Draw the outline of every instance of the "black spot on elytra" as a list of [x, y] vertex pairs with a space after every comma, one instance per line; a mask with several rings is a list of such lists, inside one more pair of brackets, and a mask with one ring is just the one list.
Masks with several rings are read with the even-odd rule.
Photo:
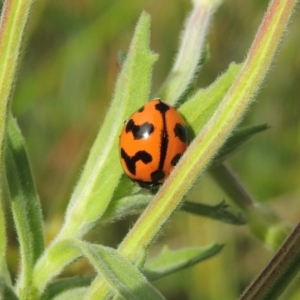
[[144, 106], [143, 106], [136, 111], [140, 113], [144, 111]]
[[170, 108], [170, 106], [165, 103], [161, 101], [159, 101], [155, 106], [156, 110], [157, 110], [164, 115], [165, 115], [166, 111], [168, 111]]
[[134, 121], [132, 119], [128, 120], [128, 121], [125, 128], [126, 133], [131, 132], [129, 131], [133, 131], [132, 130], [135, 126]]
[[132, 119], [131, 119], [127, 122], [125, 130], [127, 132], [125, 133], [132, 132], [134, 139], [138, 139], [137, 140], [144, 138], [148, 138], [154, 130], [154, 128], [153, 124], [146, 122], [141, 125], [136, 125]]
[[159, 169], [151, 173], [151, 178], [152, 182], [157, 183], [162, 180], [165, 177], [165, 173], [163, 172], [164, 171]]
[[141, 160], [144, 164], [147, 164], [151, 162], [152, 161], [152, 157], [148, 152], [144, 151], [140, 151], [136, 152], [134, 156], [129, 156], [122, 147], [121, 150], [121, 157], [123, 158], [128, 170], [131, 174], [136, 175], [136, 163]]
[[142, 188], [143, 188], [153, 191], [151, 192], [156, 192], [158, 188], [161, 184], [162, 183], [154, 182], [148, 182], [137, 180], [132, 180], [137, 184]]
[[182, 155], [183, 154], [179, 153], [177, 154], [172, 158], [171, 163], [172, 166], [175, 166], [178, 162], [182, 156]]
[[187, 139], [188, 140], [186, 128], [181, 124], [180, 123], [176, 123], [176, 124], [174, 128], [174, 132], [175, 136], [179, 138], [183, 143], [187, 143]]

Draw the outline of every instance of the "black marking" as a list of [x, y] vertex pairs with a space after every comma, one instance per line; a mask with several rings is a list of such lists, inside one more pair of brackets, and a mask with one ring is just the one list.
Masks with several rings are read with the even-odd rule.
[[187, 132], [186, 128], [181, 124], [180, 123], [176, 123], [175, 127], [174, 128], [174, 132], [175, 136], [179, 138], [183, 143], [187, 143], [188, 139]]
[[136, 152], [134, 156], [129, 156], [122, 147], [121, 149], [121, 158], [125, 160], [124, 161], [128, 170], [131, 174], [136, 175], [136, 163], [140, 160], [145, 164], [147, 164], [151, 162], [152, 161], [152, 157], [148, 152], [144, 151], [140, 151]]
[[132, 128], [133, 129], [135, 125], [133, 120], [131, 119], [129, 120], [128, 121], [125, 128], [126, 133], [130, 132], [131, 130], [132, 132]]
[[165, 176], [165, 174], [163, 170], [159, 169], [151, 173], [151, 178], [152, 182], [157, 183], [162, 180]]
[[170, 106], [159, 100], [158, 99], [158, 104], [155, 105], [156, 110], [157, 110], [161, 113], [162, 121], [161, 137], [160, 150], [160, 158], [158, 168], [156, 172], [163, 172], [163, 169], [167, 153], [168, 146], [169, 142], [169, 138], [166, 126], [166, 113], [170, 108]]
[[130, 119], [126, 125], [125, 131], [127, 132], [125, 133], [132, 132], [134, 139], [138, 140], [143, 138], [147, 139], [151, 135], [154, 130], [154, 128], [153, 124], [146, 122], [141, 125], [136, 125], [132, 119]]
[[165, 114], [170, 108], [170, 106], [163, 102], [159, 100], [158, 99], [158, 104], [155, 105], [156, 110], [158, 110], [161, 114]]
[[136, 111], [140, 113], [144, 111], [144, 106], [143, 106]]
[[182, 155], [183, 154], [179, 153], [177, 154], [172, 158], [171, 163], [172, 166], [175, 166], [178, 162], [182, 156]]
[[142, 188], [147, 189], [152, 191], [150, 192], [156, 192], [159, 187], [161, 184], [162, 183], [153, 182], [149, 182], [137, 180], [133, 180], [133, 182], [134, 182]]

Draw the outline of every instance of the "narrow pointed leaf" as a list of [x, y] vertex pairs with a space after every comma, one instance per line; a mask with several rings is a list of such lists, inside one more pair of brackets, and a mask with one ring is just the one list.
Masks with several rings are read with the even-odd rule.
[[[213, 219], [230, 224], [235, 225], [243, 225], [247, 223], [246, 217], [239, 213], [232, 211], [225, 201], [215, 205], [208, 205], [198, 202], [184, 201], [183, 205], [180, 208], [182, 211], [196, 215]], [[118, 199], [113, 200], [110, 205], [103, 217], [103, 222], [111, 222], [125, 217], [130, 215], [139, 214], [144, 210], [154, 196], [148, 195], [136, 194], [138, 195], [131, 195]]]
[[[21, 212], [26, 215], [30, 232], [32, 232], [32, 241], [27, 240], [27, 243], [32, 242], [31, 249], [34, 261], [36, 261], [43, 251], [44, 249], [43, 224], [42, 214], [40, 202], [36, 189], [25, 145], [25, 141], [15, 119], [10, 114], [8, 122], [8, 138], [7, 155], [11, 155], [17, 168], [17, 172], [13, 174], [14, 178], [7, 176], [9, 186], [11, 194], [20, 194], [19, 197], [26, 197], [26, 199], [22, 199], [25, 206], [25, 211]], [[17, 179], [16, 187], [19, 186], [20, 190], [14, 189], [14, 184], [11, 183]], [[8, 162], [5, 168], [9, 169]]]
[[80, 288], [89, 286], [93, 279], [94, 279], [95, 275], [86, 275], [82, 276], [76, 276], [69, 278], [61, 279], [54, 282], [48, 285], [43, 294], [41, 300], [45, 300], [56, 299], [55, 297], [69, 290], [77, 290]]
[[188, 123], [192, 130], [191, 134], [199, 132], [211, 117], [220, 103], [226, 93], [229, 89], [233, 82], [236, 78], [241, 68], [240, 64], [231, 63], [227, 71], [223, 74], [214, 82], [208, 87], [204, 89], [201, 89], [197, 92], [187, 101], [179, 108], [180, 113], [188, 120]]
[[71, 300], [69, 299], [76, 300], [80, 300], [84, 299], [84, 295], [86, 294], [87, 288], [85, 287], [79, 287], [81, 288], [76, 288], [68, 290], [60, 294], [59, 294], [53, 298], [50, 299], [53, 300]]
[[7, 285], [11, 287], [13, 286], [10, 272], [9, 272], [6, 260], [4, 258], [0, 264], [0, 275], [2, 279], [1, 280], [7, 284]]
[[[119, 160], [118, 145], [119, 135], [126, 119], [133, 112], [148, 101], [151, 79], [152, 67], [157, 57], [149, 48], [150, 15], [143, 13], [137, 25], [127, 58], [123, 65], [122, 70], [118, 78], [113, 100], [107, 114], [104, 122], [92, 148], [80, 179], [73, 193], [66, 215], [66, 222], [62, 232], [60, 234], [65, 237], [79, 237], [86, 233], [103, 214], [110, 200], [122, 174], [121, 165], [114, 163]], [[104, 185], [106, 189], [101, 189]]]
[[5, 278], [4, 280], [3, 276], [0, 276], [0, 299], [7, 300], [17, 300], [19, 299], [14, 292], [11, 287], [9, 287], [5, 282]]
[[135, 184], [133, 184], [132, 180], [130, 180], [128, 176], [127, 176], [123, 173], [119, 184], [114, 193], [113, 198], [114, 199], [116, 199], [124, 197], [129, 195], [129, 194], [133, 195], [139, 193], [141, 190], [141, 188]]
[[203, 53], [205, 49], [205, 42], [211, 20], [214, 12], [221, 1], [218, 0], [214, 1], [202, 1], [194, 2], [193, 9], [190, 15], [187, 19], [185, 25], [181, 38], [178, 53], [173, 66], [167, 78], [158, 94], [162, 98], [167, 100], [170, 104], [174, 104], [179, 100], [189, 87], [193, 81], [197, 73]]
[[222, 249], [224, 245], [217, 244], [213, 244], [205, 247], [193, 248], [188, 248], [175, 251], [171, 251], [168, 247], [164, 247], [161, 253], [157, 257], [152, 259], [147, 262], [143, 271], [147, 278], [152, 281], [189, 267], [193, 266], [200, 262], [210, 258], [219, 253]]
[[135, 300], [133, 299], [140, 300], [140, 299], [147, 300], [152, 300], [164, 299], [160, 293], [151, 285], [140, 271], [126, 258], [121, 255], [117, 250], [107, 247], [89, 244], [78, 240], [73, 240], [74, 246], [89, 260], [91, 264], [105, 279], [110, 284], [111, 288], [121, 295], [124, 299]]
[[7, 242], [6, 238], [5, 221], [3, 204], [4, 186], [5, 179], [4, 168], [5, 143], [7, 128], [7, 121], [10, 105], [9, 105], [12, 87], [15, 77], [22, 40], [24, 34], [24, 30], [28, 17], [32, 2], [32, 0], [26, 0], [22, 1], [2, 1], [1, 5], [0, 32], [0, 112], [0, 269], [5, 268], [5, 255]]
[[195, 202], [187, 201], [185, 201], [181, 209], [186, 212], [197, 215], [199, 215], [217, 220], [230, 224], [237, 225], [243, 225], [247, 223], [246, 219], [242, 214], [231, 211], [225, 201], [213, 206]]
[[33, 266], [41, 254], [44, 248], [43, 227], [41, 209], [39, 199], [35, 187], [25, 147], [25, 143], [21, 133], [15, 120], [10, 115], [8, 122], [8, 136], [5, 159], [6, 163], [6, 172], [8, 185], [11, 198], [11, 207], [20, 245], [21, 261], [21, 273], [19, 279], [20, 288], [24, 290], [29, 288], [30, 282], [32, 282], [32, 277]]
[[234, 131], [232, 136], [228, 139], [215, 158], [213, 159], [212, 164], [217, 164], [223, 161], [241, 146], [256, 134], [261, 132], [269, 128], [270, 127], [266, 124], [260, 124], [262, 125], [251, 126], [246, 128], [242, 128], [235, 131]]
[[103, 214], [102, 222], [111, 222], [115, 220], [123, 218], [129, 215], [138, 214], [142, 212], [146, 207], [149, 203], [153, 197], [152, 195], [144, 195], [140, 193], [138, 194], [130, 195], [117, 199], [113, 199], [104, 215]]

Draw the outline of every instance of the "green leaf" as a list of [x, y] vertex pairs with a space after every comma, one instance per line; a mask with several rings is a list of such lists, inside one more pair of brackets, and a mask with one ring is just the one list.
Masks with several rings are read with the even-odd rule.
[[[178, 251], [170, 251], [166, 246], [159, 256], [153, 259], [149, 260], [146, 264], [145, 270], [143, 270], [144, 275], [150, 280], [156, 280], [167, 275], [192, 266], [217, 254], [222, 249], [222, 245], [215, 244], [205, 247], [183, 249]], [[69, 293], [66, 291], [70, 290], [71, 296], [74, 290], [80, 290], [79, 287], [87, 287], [96, 276], [88, 275], [86, 276], [80, 276], [59, 280], [49, 285], [46, 289], [41, 300], [60, 299], [66, 299], [59, 297], [64, 297]]]
[[184, 116], [187, 121], [190, 127], [190, 134], [192, 137], [195, 133], [199, 132], [211, 117], [221, 102], [224, 96], [229, 89], [233, 82], [236, 78], [242, 66], [241, 64], [231, 63], [227, 71], [223, 74], [213, 83], [208, 87], [204, 89], [201, 89], [195, 94], [179, 108], [180, 113]]
[[7, 285], [3, 276], [0, 275], [0, 299], [7, 300], [18, 300], [18, 298], [12, 289], [12, 288]]
[[221, 221], [227, 223], [235, 225], [243, 225], [247, 223], [246, 219], [242, 214], [231, 211], [225, 201], [213, 206], [195, 202], [185, 201], [181, 208], [184, 211], [190, 213], [207, 217]]
[[147, 102], [150, 89], [152, 66], [157, 58], [151, 51], [149, 45], [150, 15], [143, 13], [136, 28], [134, 37], [132, 41], [126, 61], [125, 61], [120, 75], [118, 78], [113, 100], [107, 114], [104, 122], [89, 155], [88, 159], [80, 179], [76, 186], [69, 205], [66, 216], [66, 221], [62, 235], [65, 237], [80, 237], [88, 231], [104, 212], [110, 200], [122, 174], [121, 165], [115, 162], [119, 160], [118, 145], [119, 135], [126, 119], [133, 112]]
[[31, 249], [34, 263], [39, 257], [44, 249], [43, 224], [42, 214], [39, 197], [37, 193], [25, 145], [25, 141], [15, 119], [10, 114], [8, 122], [8, 137], [6, 155], [11, 157], [11, 167], [16, 166], [16, 172], [12, 174], [11, 173], [9, 161], [6, 162], [7, 178], [11, 196], [23, 198], [21, 199], [16, 199], [21, 202], [20, 209], [25, 209], [19, 213], [26, 214], [21, 217], [27, 220], [29, 228], [28, 229], [32, 234], [31, 240], [29, 240], [27, 235], [27, 243], [31, 243]]
[[18, 1], [4, 2], [1, 8], [1, 16], [0, 47], [0, 123], [0, 163], [2, 166], [4, 153], [4, 144], [7, 118], [9, 109], [9, 98], [16, 71], [22, 39], [24, 34], [24, 30], [28, 17], [32, 2], [32, 0], [25, 0], [21, 2]]
[[[226, 203], [225, 201], [215, 205], [208, 205], [201, 203], [188, 201], [184, 201], [184, 202], [180, 209], [185, 212], [201, 216], [210, 218], [234, 225], [243, 225], [247, 223], [246, 218], [240, 213], [233, 212]], [[152, 199], [154, 197], [151, 195], [145, 195], [141, 194], [130, 195], [123, 197], [119, 199], [115, 199], [111, 202], [109, 207], [103, 217], [102, 222], [111, 222], [125, 217], [129, 215], [140, 214], [145, 209]]]
[[195, 265], [200, 262], [212, 257], [217, 254], [223, 249], [223, 245], [218, 244], [214, 244], [204, 247], [192, 248], [188, 248], [175, 251], [171, 251], [166, 245], [162, 251], [157, 257], [147, 261], [143, 272], [150, 281], [155, 280], [173, 273]]
[[80, 288], [89, 286], [92, 281], [95, 277], [94, 275], [85, 275], [83, 276], [73, 276], [75, 277], [61, 279], [49, 284], [46, 288], [41, 298], [41, 300], [45, 300], [56, 299], [55, 297], [62, 294], [62, 293], [67, 294], [66, 292], [68, 291], [72, 291], [79, 290]]
[[[78, 240], [72, 239], [67, 239], [59, 242], [59, 247], [56, 247], [56, 253], [53, 249], [49, 256], [48, 264], [53, 266], [60, 264], [59, 260], [65, 261], [70, 255], [76, 257], [83, 256], [88, 259], [91, 264], [99, 274], [106, 280], [113, 290], [127, 299], [163, 299], [161, 295], [154, 289], [139, 270], [135, 266], [131, 264], [129, 260], [120, 255], [118, 251], [114, 249], [102, 246], [92, 244]], [[53, 293], [60, 289], [62, 290], [64, 284], [73, 284], [69, 280], [53, 287], [49, 290], [46, 290], [46, 293], [53, 292]], [[53, 267], [40, 273], [40, 277], [47, 277], [46, 271], [54, 272]], [[73, 283], [80, 284], [83, 282], [73, 282]], [[40, 279], [43, 281], [46, 279], [42, 278]], [[45, 296], [48, 299], [47, 293]]]
[[3, 205], [4, 185], [5, 179], [4, 170], [5, 142], [7, 127], [7, 118], [9, 110], [9, 101], [16, 71], [24, 30], [28, 17], [32, 2], [32, 0], [26, 0], [22, 1], [6, 1], [1, 4], [1, 17], [0, 24], [1, 28], [0, 33], [0, 109], [0, 269], [6, 268], [5, 255], [7, 241], [6, 238], [5, 221]]
[[245, 215], [246, 214], [249, 226], [252, 233], [256, 237], [261, 241], [269, 248], [273, 250], [277, 250], [282, 244], [286, 239], [288, 235], [291, 231], [292, 227], [290, 223], [282, 218], [278, 213], [266, 205], [258, 203], [254, 203], [253, 205], [244, 210]]
[[34, 273], [33, 277], [34, 285], [37, 289], [40, 294], [42, 294], [46, 282], [59, 273], [63, 267], [80, 256], [80, 253], [74, 247], [70, 246], [68, 240], [61, 240], [56, 243], [54, 248], [50, 246], [47, 250], [47, 262], [44, 256], [37, 263], [34, 269]]
[[21, 271], [18, 284], [20, 289], [24, 290], [24, 292], [30, 288], [31, 279], [34, 264], [40, 256], [44, 249], [43, 228], [41, 209], [39, 199], [35, 187], [25, 147], [25, 143], [21, 133], [15, 120], [10, 115], [8, 122], [8, 136], [5, 156], [7, 180], [11, 199], [11, 207], [20, 245], [21, 261]]
[[80, 300], [84, 299], [84, 295], [86, 294], [87, 288], [85, 287], [79, 287], [81, 288], [76, 288], [68, 290], [59, 294], [53, 298], [50, 299], [53, 300], [68, 300], [72, 299], [73, 300]]
[[206, 37], [213, 14], [220, 1], [208, 1], [204, 2], [194, 3], [193, 9], [186, 21], [184, 29], [181, 38], [178, 53], [173, 66], [167, 78], [158, 94], [169, 103], [173, 105], [182, 97], [193, 81], [199, 69], [200, 62], [205, 48]]
[[141, 193], [137, 194], [130, 195], [117, 199], [113, 199], [110, 204], [104, 215], [103, 214], [102, 222], [111, 222], [125, 217], [129, 215], [138, 214], [142, 212], [149, 203], [153, 197], [153, 195], [145, 195]]
[[141, 188], [135, 184], [133, 184], [132, 180], [130, 180], [128, 176], [126, 176], [123, 172], [123, 174], [119, 183], [119, 184], [114, 193], [112, 201], [116, 199], [117, 199], [128, 196], [129, 195], [134, 195], [141, 192]]
[[270, 127], [266, 124], [260, 124], [262, 125], [251, 126], [246, 128], [242, 128], [234, 131], [232, 135], [226, 142], [212, 162], [212, 165], [217, 164], [223, 161], [235, 151], [252, 137], [256, 134], [261, 132], [269, 128]]
[[[148, 99], [151, 82], [152, 67], [157, 57], [149, 48], [150, 15], [143, 13], [136, 27], [135, 32], [128, 54], [127, 58], [123, 65], [122, 70], [118, 78], [113, 99], [101, 129], [93, 145], [83, 171], [73, 193], [67, 210], [65, 222], [61, 231], [51, 246], [44, 254], [35, 270], [36, 284], [39, 290], [43, 289], [47, 281], [54, 275], [46, 270], [50, 267], [48, 263], [48, 253], [50, 253], [58, 241], [71, 237], [81, 237], [90, 229], [95, 225], [105, 211], [114, 193], [123, 172], [119, 163], [118, 143], [119, 139], [119, 135], [124, 124], [124, 120], [139, 107], [146, 103]], [[56, 274], [60, 271], [63, 266], [77, 257], [71, 256], [68, 257], [64, 256], [64, 260], [56, 260], [64, 265], [51, 266], [52, 271]], [[48, 277], [40, 276], [38, 274], [46, 272]]]
[[3, 259], [0, 265], [0, 275], [2, 278], [3, 282], [5, 282], [8, 286], [12, 287], [13, 286], [11, 276], [5, 259]]
[[71, 240], [70, 242], [76, 248], [88, 259], [92, 266], [96, 269], [98, 273], [102, 275], [114, 291], [120, 294], [123, 298], [131, 300], [138, 299], [136, 300], [144, 299], [142, 300], [154, 299], [152, 300], [164, 299], [160, 293], [148, 282], [144, 276], [128, 259], [124, 257], [116, 250], [112, 248], [97, 245], [93, 245], [79, 240]]

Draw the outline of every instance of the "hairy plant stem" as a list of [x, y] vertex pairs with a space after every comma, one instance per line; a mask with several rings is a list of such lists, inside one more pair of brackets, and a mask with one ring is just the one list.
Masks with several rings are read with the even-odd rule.
[[262, 272], [244, 292], [240, 298], [240, 300], [262, 300], [277, 299], [300, 271], [300, 222], [298, 224], [271, 261]]
[[0, 237], [0, 268], [3, 268], [6, 243], [5, 232], [5, 222], [3, 213], [2, 202], [4, 175], [4, 148], [6, 132], [6, 128], [9, 105], [9, 99], [16, 71], [24, 29], [27, 21], [30, 8], [33, 1], [31, 0], [6, 0], [3, 5], [1, 14], [0, 27]]
[[210, 173], [212, 176], [233, 200], [238, 207], [243, 210], [247, 209], [249, 207], [254, 205], [255, 201], [252, 196], [231, 169], [228, 164], [222, 163], [217, 165], [210, 169]]
[[3, 152], [3, 142], [5, 134], [5, 128], [9, 98], [16, 71], [18, 58], [21, 46], [21, 43], [30, 8], [33, 1], [31, 0], [5, 0], [2, 10], [0, 29], [0, 106], [0, 142], [2, 143], [1, 152], [1, 157]]

